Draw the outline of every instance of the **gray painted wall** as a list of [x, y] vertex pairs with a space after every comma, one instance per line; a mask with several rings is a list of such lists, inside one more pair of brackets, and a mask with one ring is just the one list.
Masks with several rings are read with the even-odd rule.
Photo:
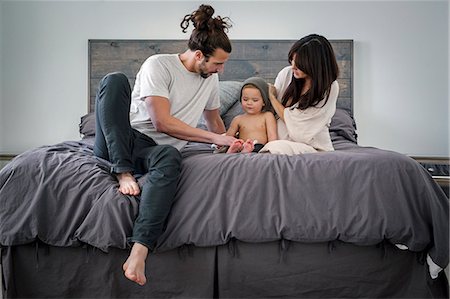
[[[414, 155], [439, 156], [449, 155], [449, 55], [449, 1], [362, 1], [203, 1], [213, 5], [218, 15], [230, 17], [235, 23], [229, 34], [231, 39], [296, 39], [313, 32], [322, 34], [331, 39], [354, 39], [354, 85], [355, 115], [361, 145], [377, 147]], [[36, 1], [4, 0], [0, 9], [1, 20], [0, 53], [1, 57], [0, 92], [0, 152], [17, 153], [41, 145], [79, 138], [78, 131], [79, 117], [87, 112], [87, 39], [186, 39], [188, 34], [182, 34], [179, 24], [184, 15], [196, 9], [203, 2], [195, 1]]]

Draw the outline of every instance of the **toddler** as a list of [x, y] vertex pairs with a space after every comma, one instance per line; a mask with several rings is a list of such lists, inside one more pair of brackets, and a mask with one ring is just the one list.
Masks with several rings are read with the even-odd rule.
[[269, 86], [265, 80], [259, 77], [251, 77], [243, 82], [240, 98], [244, 114], [236, 116], [232, 121], [225, 135], [233, 136], [238, 138], [227, 148], [227, 153], [243, 153], [258, 152], [267, 142], [277, 140], [277, 130], [275, 117], [273, 113], [273, 109], [269, 97]]

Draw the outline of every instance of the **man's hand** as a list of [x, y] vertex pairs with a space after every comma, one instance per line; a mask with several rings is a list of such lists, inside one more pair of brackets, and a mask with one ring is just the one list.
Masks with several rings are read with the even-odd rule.
[[220, 146], [230, 146], [236, 139], [235, 137], [226, 135], [218, 135], [214, 138], [214, 142], [213, 143]]
[[[150, 117], [153, 124], [158, 132], [164, 133], [179, 139], [190, 141], [209, 143], [214, 143], [218, 145], [229, 145], [236, 138], [229, 136], [222, 136], [220, 134], [225, 132], [225, 128], [219, 115], [219, 122], [217, 119], [218, 112], [212, 113], [217, 115], [212, 118], [216, 120], [216, 128], [217, 132], [206, 131], [202, 129], [192, 127], [180, 120], [170, 115], [170, 102], [166, 98], [154, 96], [156, 97], [147, 97], [146, 102]], [[222, 124], [222, 128], [220, 124]]]

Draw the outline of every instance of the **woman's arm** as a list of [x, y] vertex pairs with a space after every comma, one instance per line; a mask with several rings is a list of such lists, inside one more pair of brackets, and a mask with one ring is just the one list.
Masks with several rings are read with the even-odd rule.
[[268, 142], [271, 141], [277, 140], [278, 139], [277, 130], [277, 125], [276, 120], [274, 116], [271, 112], [266, 112], [265, 115], [265, 119], [267, 132]]
[[280, 119], [284, 120], [284, 111], [285, 107], [277, 100], [276, 95], [276, 91], [275, 86], [269, 83], [269, 98], [274, 109], [276, 113], [279, 117]]
[[174, 117], [170, 113], [170, 104], [167, 98], [155, 96], [145, 98], [150, 118], [157, 131], [167, 134], [176, 138], [191, 141], [210, 143], [213, 143], [219, 145], [230, 145], [235, 139], [234, 137], [222, 135], [192, 127], [184, 122]]

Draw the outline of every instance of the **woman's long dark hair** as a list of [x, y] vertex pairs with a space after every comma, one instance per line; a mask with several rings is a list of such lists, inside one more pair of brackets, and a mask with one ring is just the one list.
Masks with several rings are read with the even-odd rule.
[[330, 43], [325, 37], [315, 34], [311, 34], [294, 43], [289, 52], [289, 64], [293, 61], [295, 66], [311, 78], [311, 87], [306, 93], [301, 94], [306, 79], [296, 79], [293, 75], [291, 82], [282, 97], [282, 102], [285, 107], [289, 101], [289, 107], [297, 103], [299, 109], [303, 110], [317, 105], [325, 98], [324, 106], [328, 100], [332, 83], [336, 80], [339, 74], [339, 70], [333, 49]]
[[226, 33], [231, 26], [229, 17], [221, 18], [219, 15], [213, 18], [214, 10], [211, 6], [203, 4], [195, 11], [190, 14], [186, 15], [180, 25], [184, 33], [186, 32], [191, 21], [193, 23], [194, 29], [190, 37], [188, 44], [189, 49], [193, 51], [200, 50], [206, 58], [211, 57], [217, 48], [223, 49], [226, 53], [231, 53], [232, 49], [231, 43]]

